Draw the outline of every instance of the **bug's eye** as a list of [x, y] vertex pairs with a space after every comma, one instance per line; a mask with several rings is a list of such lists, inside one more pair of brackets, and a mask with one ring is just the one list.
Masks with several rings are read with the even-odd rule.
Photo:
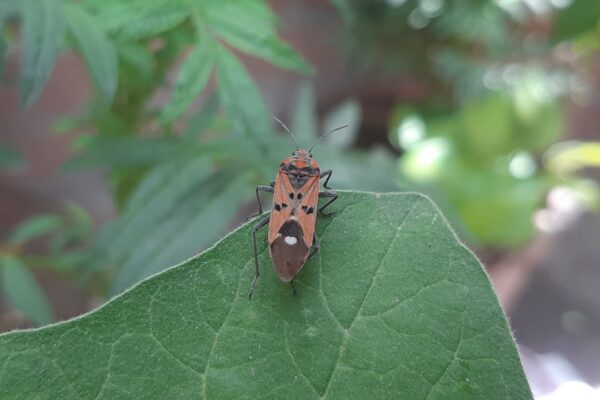
[[308, 155], [311, 159], [313, 157], [312, 153], [308, 153]]
[[296, 156], [297, 154], [298, 153], [294, 151], [293, 153], [292, 151], [292, 156]]

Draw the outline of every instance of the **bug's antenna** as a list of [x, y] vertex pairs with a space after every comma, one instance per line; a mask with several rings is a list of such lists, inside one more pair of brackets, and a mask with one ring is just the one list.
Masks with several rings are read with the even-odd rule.
[[345, 125], [340, 126], [331, 130], [317, 139], [315, 143], [310, 147], [309, 152], [311, 152], [314, 147], [323, 139], [331, 134], [335, 132], [343, 129], [348, 127], [350, 125], [345, 124]]
[[299, 150], [299, 146], [297, 141], [294, 135], [285, 124], [279, 119], [275, 116], [272, 116], [272, 118], [276, 120], [285, 130], [288, 134], [289, 133], [293, 140], [296, 146], [296, 150]]

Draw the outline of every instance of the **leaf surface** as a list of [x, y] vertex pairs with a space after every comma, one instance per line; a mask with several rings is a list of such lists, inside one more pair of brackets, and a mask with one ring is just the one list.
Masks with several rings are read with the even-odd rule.
[[363, 398], [442, 399], [532, 399], [507, 323], [483, 269], [474, 256], [459, 242], [431, 201], [418, 194], [382, 194], [341, 192], [339, 200], [331, 206], [332, 216], [317, 220], [322, 249], [307, 264], [297, 279], [298, 296], [293, 296], [289, 286], [279, 281], [269, 263], [265, 230], [258, 235], [262, 274], [252, 302], [246, 298], [253, 275], [251, 232], [253, 223], [245, 225], [202, 254], [145, 281], [86, 316], [39, 330], [10, 333], [0, 337], [0, 398], [107, 399], [148, 398], [159, 399], [222, 398], [255, 399], [259, 398], [338, 399]]

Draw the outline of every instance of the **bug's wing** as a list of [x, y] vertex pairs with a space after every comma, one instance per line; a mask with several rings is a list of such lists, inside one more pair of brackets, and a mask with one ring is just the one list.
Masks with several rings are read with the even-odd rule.
[[303, 236], [302, 228], [296, 219], [288, 219], [281, 227], [275, 239], [270, 245], [270, 253], [275, 270], [282, 281], [287, 282], [291, 281], [298, 273], [302, 268], [305, 263], [309, 253], [310, 247], [306, 245]]
[[268, 243], [272, 244], [276, 238], [278, 233], [285, 222], [291, 216], [293, 208], [289, 200], [289, 193], [293, 191], [291, 184], [286, 174], [280, 172], [277, 176], [275, 183], [273, 201], [271, 210], [271, 214], [269, 226], [269, 232]]
[[298, 192], [303, 194], [299, 206], [296, 210], [296, 215], [304, 234], [304, 241], [309, 250], [312, 245], [316, 222], [318, 202], [318, 195], [320, 186], [319, 177], [315, 176], [310, 178], [304, 186]]

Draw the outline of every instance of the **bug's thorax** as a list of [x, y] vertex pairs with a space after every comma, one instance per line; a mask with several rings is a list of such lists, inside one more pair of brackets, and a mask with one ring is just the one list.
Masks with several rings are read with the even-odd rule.
[[287, 175], [290, 182], [295, 189], [298, 190], [304, 186], [311, 176], [319, 176], [320, 170], [318, 163], [312, 158], [312, 154], [305, 150], [300, 149], [293, 153], [292, 156], [283, 160], [279, 167], [279, 171]]

